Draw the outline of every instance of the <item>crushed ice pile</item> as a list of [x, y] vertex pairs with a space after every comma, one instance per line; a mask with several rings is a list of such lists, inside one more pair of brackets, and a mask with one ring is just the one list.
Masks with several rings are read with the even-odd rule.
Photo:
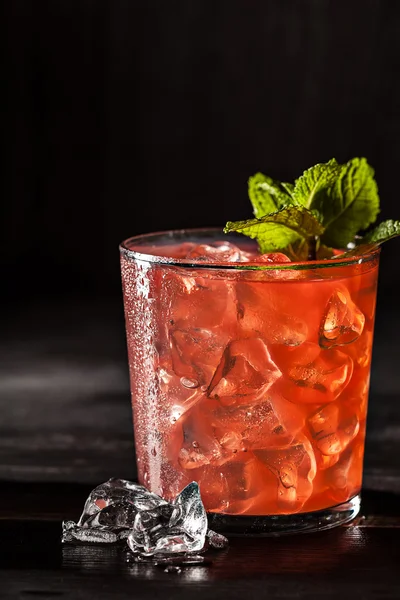
[[113, 478], [93, 489], [86, 501], [83, 512], [78, 522], [64, 521], [62, 525], [62, 543], [93, 543], [112, 544], [125, 539], [138, 561], [147, 557], [156, 557], [158, 560], [173, 556], [183, 556], [185, 564], [191, 564], [190, 556], [208, 547], [219, 549], [225, 548], [229, 541], [223, 536], [207, 529], [207, 516], [201, 498], [197, 482], [192, 482], [183, 489], [173, 502], [168, 502], [159, 496], [150, 492], [144, 487], [126, 480]]

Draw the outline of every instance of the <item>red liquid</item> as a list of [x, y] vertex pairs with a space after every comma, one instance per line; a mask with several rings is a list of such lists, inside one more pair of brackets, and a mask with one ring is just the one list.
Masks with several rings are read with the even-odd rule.
[[[205, 506], [209, 511], [251, 515], [287, 514], [323, 509], [346, 501], [360, 492], [361, 485], [378, 266], [377, 258], [363, 264], [303, 271], [254, 271], [181, 267], [135, 260], [122, 254], [122, 271], [139, 480], [152, 491], [171, 499], [190, 481], [198, 481]], [[187, 256], [189, 245], [164, 247], [164, 253], [176, 258]]]

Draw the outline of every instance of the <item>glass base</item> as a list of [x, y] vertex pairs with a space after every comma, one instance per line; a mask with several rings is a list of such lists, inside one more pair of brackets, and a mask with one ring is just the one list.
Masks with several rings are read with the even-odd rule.
[[349, 522], [359, 513], [361, 496], [357, 495], [346, 502], [323, 510], [306, 513], [298, 513], [290, 515], [271, 515], [267, 516], [247, 515], [229, 515], [218, 513], [208, 513], [208, 523], [210, 528], [222, 533], [232, 536], [240, 535], [253, 536], [278, 536], [290, 534], [321, 531], [333, 528]]

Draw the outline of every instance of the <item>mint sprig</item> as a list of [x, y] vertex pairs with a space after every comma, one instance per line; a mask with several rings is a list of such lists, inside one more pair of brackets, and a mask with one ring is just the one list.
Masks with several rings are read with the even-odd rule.
[[[293, 183], [279, 182], [259, 172], [248, 180], [248, 191], [256, 219], [227, 223], [224, 232], [236, 231], [257, 240], [261, 252], [284, 251], [296, 260], [332, 257], [331, 248], [345, 248], [352, 243], [359, 232], [365, 230], [375, 222], [380, 209], [380, 204], [377, 185], [374, 176], [374, 171], [365, 158], [356, 157], [344, 164], [339, 164], [334, 158], [326, 163], [320, 163], [308, 169]], [[359, 252], [365, 247], [376, 246], [400, 234], [400, 221], [386, 221], [360, 239], [357, 247]]]
[[245, 221], [231, 222], [227, 223], [224, 230], [225, 233], [234, 232], [238, 232], [257, 240], [262, 253], [278, 250], [288, 246], [300, 238], [304, 240], [318, 236], [323, 232], [323, 227], [314, 213], [302, 206], [288, 206], [288, 207], [263, 217]]
[[257, 173], [248, 179], [248, 192], [250, 200], [253, 206], [254, 215], [258, 218], [275, 212], [291, 203], [291, 196], [285, 188], [284, 185], [261, 173]]

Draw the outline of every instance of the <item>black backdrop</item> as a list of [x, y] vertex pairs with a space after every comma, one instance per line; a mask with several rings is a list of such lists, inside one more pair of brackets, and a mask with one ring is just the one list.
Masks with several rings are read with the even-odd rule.
[[[292, 179], [312, 164], [335, 157], [342, 162], [355, 155], [365, 155], [375, 168], [382, 198], [382, 218], [400, 217], [397, 194], [400, 158], [400, 82], [400, 3], [390, 0], [11, 0], [6, 3], [6, 56], [5, 161], [0, 244], [3, 273], [2, 299], [16, 301], [24, 291], [23, 303], [52, 294], [90, 293], [119, 296], [120, 290], [117, 246], [120, 240], [140, 232], [189, 226], [222, 225], [226, 220], [250, 217], [246, 188], [247, 176], [260, 169], [278, 178]], [[400, 262], [391, 259], [400, 249], [396, 240], [385, 250], [381, 278], [381, 297], [393, 295]]]

